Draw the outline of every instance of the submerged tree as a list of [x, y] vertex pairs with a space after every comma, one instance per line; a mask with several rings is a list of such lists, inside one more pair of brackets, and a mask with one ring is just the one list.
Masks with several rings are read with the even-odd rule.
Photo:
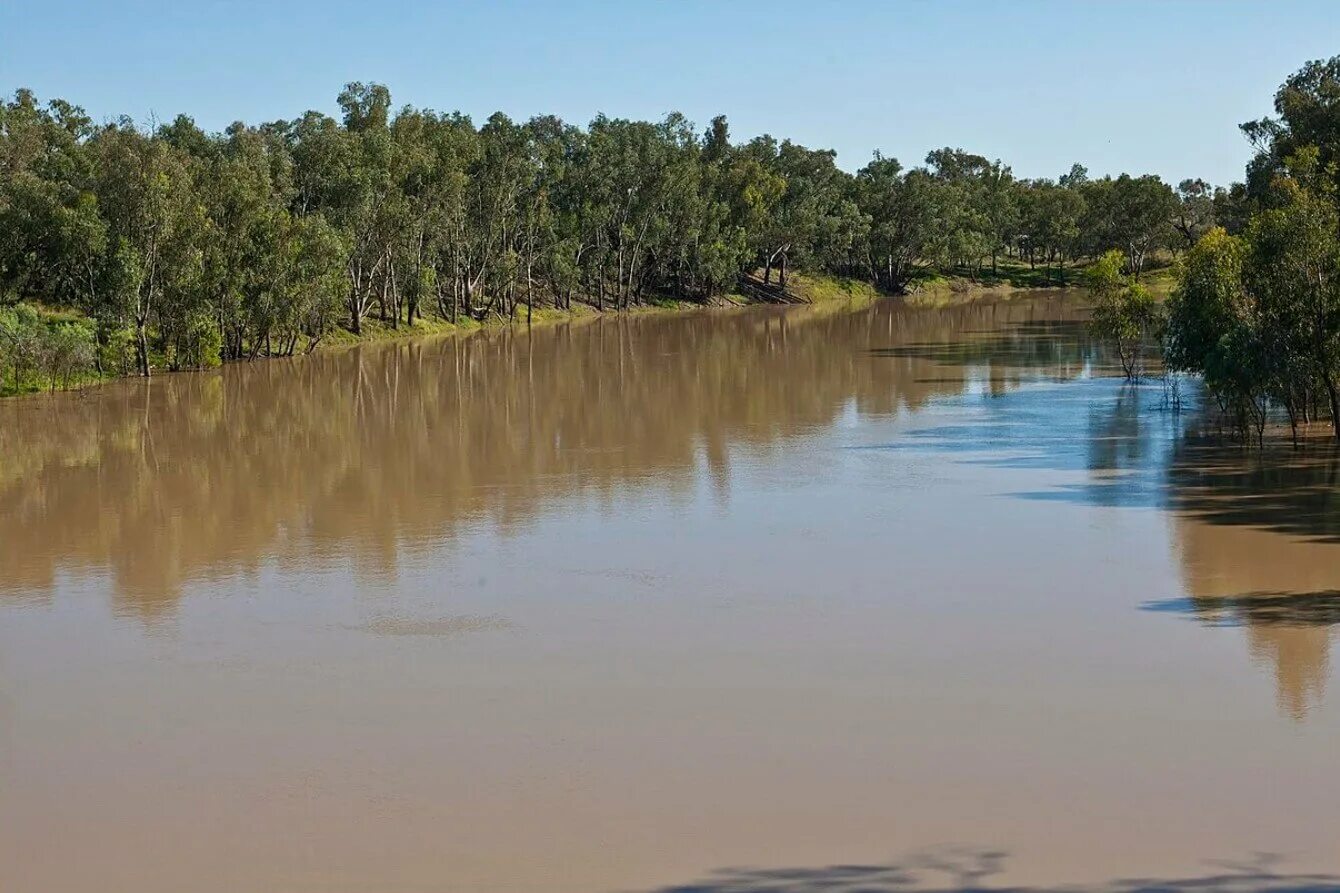
[[1092, 327], [1096, 335], [1109, 343], [1114, 348], [1126, 379], [1135, 379], [1143, 375], [1146, 349], [1156, 332], [1161, 316], [1159, 306], [1150, 291], [1138, 282], [1135, 276], [1123, 273], [1124, 254], [1114, 249], [1101, 256], [1085, 273], [1085, 283], [1094, 301]]
[[1245, 241], [1217, 227], [1204, 235], [1188, 252], [1180, 269], [1179, 281], [1168, 303], [1168, 318], [1164, 342], [1164, 360], [1171, 371], [1195, 373], [1202, 376], [1207, 390], [1240, 431], [1261, 430], [1264, 425], [1270, 392], [1264, 371], [1268, 363], [1258, 306], [1242, 282], [1247, 248]]

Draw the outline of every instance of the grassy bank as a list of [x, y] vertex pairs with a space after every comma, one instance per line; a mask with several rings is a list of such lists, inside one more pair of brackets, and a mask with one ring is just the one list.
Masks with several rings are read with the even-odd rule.
[[853, 305], [867, 304], [887, 295], [868, 282], [849, 278], [821, 275], [793, 274], [788, 283], [788, 288], [812, 304]]
[[[981, 272], [964, 270], [948, 271], [928, 271], [914, 278], [908, 288], [908, 298], [917, 302], [939, 303], [1004, 295], [1014, 292], [1083, 287], [1084, 274], [1092, 262], [1079, 263], [1063, 268], [1030, 267], [1027, 263], [1012, 259], [1001, 259], [994, 270], [985, 267]], [[1175, 265], [1170, 255], [1152, 258], [1140, 278], [1142, 284], [1161, 299], [1168, 296], [1175, 284]]]

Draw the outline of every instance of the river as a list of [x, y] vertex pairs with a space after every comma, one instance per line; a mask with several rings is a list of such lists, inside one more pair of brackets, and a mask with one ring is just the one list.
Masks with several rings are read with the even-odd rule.
[[1245, 451], [1217, 437], [1193, 382], [1125, 384], [1086, 333], [1078, 298], [1055, 292], [936, 308], [886, 301], [860, 309], [801, 307], [604, 318], [559, 326], [355, 348], [0, 403], [0, 889], [13, 893], [218, 891], [789, 891], [1058, 884], [1340, 870], [1340, 717], [1330, 648], [1340, 609], [1340, 466], [1330, 449]]

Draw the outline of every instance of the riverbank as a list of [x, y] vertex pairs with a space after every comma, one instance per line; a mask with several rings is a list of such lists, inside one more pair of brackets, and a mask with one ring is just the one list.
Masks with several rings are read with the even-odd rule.
[[[481, 321], [463, 313], [455, 323], [430, 312], [409, 323], [390, 324], [371, 315], [363, 320], [358, 334], [341, 327], [317, 340], [307, 339], [296, 344], [292, 356], [359, 345], [430, 337], [467, 335], [519, 326], [542, 327], [596, 319], [611, 314], [669, 314], [740, 310], [761, 305], [758, 301], [737, 293], [727, 293], [707, 303], [666, 298], [635, 305], [625, 310], [599, 309], [593, 304], [575, 302], [571, 308], [537, 306], [529, 313], [521, 306], [514, 316], [493, 316]], [[883, 298], [898, 298], [912, 303], [937, 305], [1005, 297], [1009, 295], [1073, 289], [1079, 286], [1082, 266], [1071, 269], [1065, 283], [1043, 284], [1017, 264], [1000, 264], [997, 273], [972, 279], [963, 276], [935, 274], [916, 280], [904, 295], [888, 294], [867, 281], [821, 274], [793, 273], [787, 281], [787, 290], [802, 300], [802, 305], [833, 312], [858, 309]], [[73, 371], [52, 364], [54, 375], [42, 370], [41, 349], [36, 349], [20, 375], [9, 369], [0, 369], [0, 397], [28, 395], [57, 390], [75, 390], [135, 375], [123, 362], [119, 371], [103, 374]], [[94, 321], [78, 312], [26, 305], [49, 330], [77, 330], [90, 340]], [[1166, 267], [1146, 276], [1152, 290], [1161, 295], [1172, 289], [1172, 267]], [[163, 357], [156, 354], [150, 356], [154, 376], [171, 373]], [[253, 360], [263, 360], [283, 356], [260, 353]], [[104, 357], [103, 368], [117, 368]]]
[[[1014, 293], [1072, 289], [1084, 287], [1084, 274], [1090, 264], [1082, 263], [1061, 269], [1036, 266], [1010, 259], [999, 262], [995, 270], [969, 271], [931, 271], [915, 277], [909, 285], [906, 297], [915, 301], [938, 303], [965, 299], [998, 298]], [[1141, 283], [1160, 299], [1168, 298], [1176, 283], [1176, 265], [1170, 257], [1159, 257], [1140, 277]]]
[[[50, 391], [79, 389], [135, 375], [124, 360], [119, 364], [107, 361], [107, 347], [97, 348], [92, 342], [93, 320], [76, 311], [51, 309], [36, 305], [22, 305], [34, 337], [17, 367], [0, 368], [0, 397], [31, 395]], [[394, 325], [370, 315], [362, 321], [359, 334], [341, 326], [320, 338], [299, 340], [291, 356], [366, 344], [438, 336], [465, 335], [517, 326], [541, 327], [589, 320], [612, 314], [664, 314], [738, 309], [755, 306], [759, 303], [739, 294], [728, 293], [708, 303], [664, 298], [634, 305], [625, 310], [599, 309], [594, 305], [575, 301], [570, 309], [539, 305], [529, 312], [521, 305], [513, 316], [492, 316], [480, 321], [464, 313], [454, 322], [430, 312], [409, 323], [402, 321]], [[808, 305], [856, 309], [888, 295], [862, 281], [822, 275], [794, 274], [787, 287]], [[55, 345], [57, 333], [76, 332], [91, 352], [86, 359], [87, 371], [77, 371], [54, 355], [55, 348], [42, 345], [49, 338]], [[151, 353], [151, 366], [154, 376], [170, 372], [163, 356]], [[92, 370], [97, 350], [104, 352], [102, 368], [117, 370], [101, 374]], [[285, 355], [259, 353], [253, 360], [271, 359]], [[220, 364], [206, 362], [204, 369]]]

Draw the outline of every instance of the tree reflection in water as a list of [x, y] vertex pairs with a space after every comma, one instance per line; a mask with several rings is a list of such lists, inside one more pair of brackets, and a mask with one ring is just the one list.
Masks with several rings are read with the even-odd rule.
[[[779, 451], [787, 439], [833, 423], [846, 408], [874, 415], [915, 411], [936, 398], [960, 394], [984, 372], [993, 392], [1006, 392], [1042, 375], [1073, 376], [1083, 368], [1081, 348], [1073, 339], [1049, 342], [1030, 328], [1050, 319], [1075, 327], [1074, 303], [1051, 296], [1032, 300], [922, 310], [887, 302], [857, 313], [798, 308], [672, 317], [610, 317], [560, 327], [359, 348], [294, 360], [230, 366], [217, 374], [167, 376], [69, 395], [0, 404], [0, 597], [47, 599], [61, 574], [110, 575], [117, 611], [149, 621], [169, 615], [191, 581], [254, 573], [267, 562], [298, 569], [352, 561], [363, 575], [393, 576], [401, 548], [446, 542], [480, 525], [513, 532], [561, 500], [587, 499], [607, 504], [630, 493], [672, 497], [692, 493], [697, 474], [705, 470], [719, 491], [728, 491], [730, 450]], [[968, 330], [1000, 333], [954, 364], [910, 355], [872, 363], [867, 345], [948, 343]]]

